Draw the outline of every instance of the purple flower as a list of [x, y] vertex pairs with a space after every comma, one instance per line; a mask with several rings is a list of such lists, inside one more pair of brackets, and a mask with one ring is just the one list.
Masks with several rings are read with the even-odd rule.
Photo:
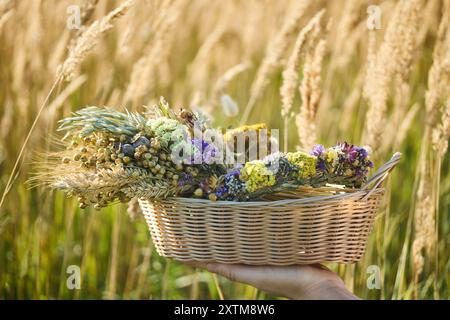
[[325, 147], [321, 144], [316, 144], [310, 152], [310, 155], [316, 156], [317, 158], [317, 162], [316, 169], [317, 171], [326, 172], [327, 170], [326, 166], [325, 161], [326, 160], [321, 157], [323, 156], [325, 151]]
[[210, 185], [209, 184], [208, 178], [206, 178], [201, 181], [200, 180], [199, 186], [204, 192], [209, 193], [210, 193], [211, 189]]
[[361, 160], [366, 159], [368, 156], [368, 152], [362, 147], [354, 147], [354, 148], [359, 154]]
[[338, 146], [341, 150], [341, 151], [345, 153], [349, 153], [353, 147], [354, 146], [349, 144], [346, 142], [342, 142], [344, 143], [339, 143]]
[[223, 199], [232, 200], [236, 198], [244, 192], [244, 183], [239, 179], [240, 173], [240, 169], [236, 168], [227, 173], [224, 177], [223, 185], [216, 189], [216, 196]]
[[194, 163], [198, 163], [199, 164], [205, 162], [206, 164], [210, 164], [213, 163], [215, 158], [218, 154], [218, 149], [212, 144], [210, 144], [206, 142], [202, 139], [197, 138], [193, 138], [191, 141], [198, 151], [194, 155]]
[[321, 144], [316, 144], [311, 151], [310, 154], [318, 157], [322, 155], [325, 150], [325, 147]]
[[178, 186], [182, 187], [183, 186], [194, 183], [193, 182], [193, 177], [189, 174], [183, 172], [181, 175], [180, 179], [178, 181]]
[[317, 171], [326, 172], [327, 170], [325, 162], [325, 160], [319, 158], [316, 165], [316, 169]]
[[218, 187], [215, 193], [218, 198], [219, 196], [219, 198], [225, 195], [228, 191], [227, 187], [225, 185]]
[[226, 181], [232, 178], [239, 178], [240, 172], [240, 170], [238, 169], [233, 169], [233, 170], [226, 174], [225, 175], [225, 181]]
[[342, 143], [341, 142], [338, 146], [342, 153], [339, 158], [340, 162], [341, 163], [345, 163], [352, 164], [357, 160], [361, 163], [363, 163], [367, 161], [368, 153], [363, 147], [356, 146], [349, 144], [346, 142]]
[[355, 162], [355, 159], [356, 161], [359, 157], [359, 154], [355, 149], [351, 149], [348, 153], [347, 158], [348, 158], [348, 162], [351, 163]]
[[194, 146], [200, 151], [202, 152], [205, 148], [207, 148], [209, 144], [202, 139], [197, 138], [193, 138], [191, 141]]

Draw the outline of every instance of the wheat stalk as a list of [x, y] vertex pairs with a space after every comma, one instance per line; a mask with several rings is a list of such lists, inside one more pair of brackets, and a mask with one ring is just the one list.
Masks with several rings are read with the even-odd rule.
[[104, 17], [92, 23], [89, 27], [85, 29], [77, 39], [74, 44], [69, 50], [69, 54], [65, 61], [58, 67], [57, 74], [57, 78], [69, 81], [75, 77], [76, 70], [89, 53], [93, 50], [98, 43], [101, 35], [113, 27], [112, 23], [120, 17], [126, 14], [132, 5], [134, 0], [128, 0], [113, 10]]
[[268, 80], [273, 71], [279, 66], [283, 55], [289, 46], [289, 41], [294, 34], [299, 30], [299, 25], [305, 11], [310, 4], [310, 2], [306, 0], [302, 0], [298, 5], [291, 16], [286, 21], [279, 32], [271, 43], [269, 43], [266, 54], [258, 70], [254, 81], [252, 84], [250, 91], [250, 99], [244, 111], [240, 123], [245, 124], [256, 102], [267, 85], [269, 81]]
[[[303, 53], [303, 48], [307, 40], [309, 35], [311, 35], [312, 41], [320, 31], [320, 21], [325, 11], [321, 10], [316, 14], [300, 32], [295, 43], [293, 50], [289, 58], [284, 71], [283, 72], [283, 81], [280, 91], [282, 105], [281, 114], [284, 120], [284, 144], [286, 152], [287, 150], [287, 142], [288, 124], [293, 103], [296, 89], [298, 86], [298, 71], [300, 64], [300, 60]], [[307, 99], [305, 90], [303, 90], [305, 96], [301, 96]], [[324, 47], [324, 42], [320, 49], [321, 51]]]
[[389, 85], [393, 75], [398, 74], [402, 79], [406, 79], [409, 73], [411, 63], [413, 54], [415, 37], [416, 36], [420, 10], [422, 6], [422, 0], [401, 0], [397, 4], [390, 22], [387, 28], [384, 40], [375, 56], [370, 50], [369, 53], [369, 67], [364, 90], [365, 96], [368, 100], [369, 108], [366, 118], [366, 125], [363, 139], [366, 145], [370, 145], [373, 149], [377, 149], [380, 145], [386, 119], [387, 103], [389, 89]]
[[206, 71], [208, 64], [210, 60], [211, 52], [216, 45], [220, 43], [221, 39], [226, 35], [227, 30], [226, 26], [222, 24], [218, 24], [215, 28], [206, 38], [201, 45], [191, 63], [189, 67], [189, 80], [191, 83], [195, 83], [198, 88], [202, 86], [207, 82], [206, 75]]
[[175, 29], [176, 23], [182, 11], [185, 1], [179, 0], [170, 6], [164, 6], [159, 15], [161, 18], [160, 23], [156, 27], [153, 41], [146, 47], [144, 55], [137, 61], [133, 67], [129, 83], [124, 96], [124, 102], [132, 101], [136, 103], [138, 100], [142, 98], [152, 89], [155, 82], [155, 74], [156, 70], [169, 53], [169, 40]]
[[82, 25], [88, 21], [89, 21], [92, 16], [99, 1], [100, 0], [89, 0], [84, 3], [82, 8], [81, 11], [81, 18], [80, 16], [81, 23]]
[[78, 90], [81, 85], [84, 84], [87, 79], [87, 75], [81, 75], [69, 83], [59, 94], [49, 105], [47, 108], [45, 117], [47, 118], [49, 122], [53, 118], [57, 111], [63, 104], [71, 94], [72, 94], [77, 90]]
[[[417, 284], [419, 277], [423, 270], [424, 262], [422, 251], [425, 248], [428, 255], [431, 256], [434, 247], [435, 250], [435, 259], [437, 264], [438, 257], [436, 245], [438, 240], [438, 230], [437, 228], [439, 189], [440, 164], [442, 160], [442, 151], [446, 149], [446, 140], [441, 146], [441, 142], [448, 139], [450, 106], [448, 100], [450, 83], [449, 78], [449, 69], [448, 59], [450, 52], [449, 11], [445, 10], [440, 23], [436, 42], [433, 53], [433, 63], [428, 74], [428, 87], [425, 97], [425, 107], [427, 114], [423, 141], [425, 141], [420, 164], [421, 168], [419, 187], [417, 195], [417, 205], [415, 209], [415, 238], [413, 243], [414, 263], [414, 279]], [[434, 136], [431, 146], [434, 150], [436, 154], [436, 159], [434, 167], [427, 157], [430, 153], [430, 136]], [[438, 127], [438, 116], [441, 103], [445, 103], [445, 108], [442, 113], [442, 123]], [[437, 291], [437, 269], [435, 275], [435, 295]], [[450, 1], [446, 0], [443, 7], [450, 8]]]
[[245, 63], [240, 63], [236, 65], [235, 65], [229, 69], [218, 79], [213, 87], [212, 94], [212, 100], [216, 102], [218, 101], [220, 96], [224, 93], [225, 89], [230, 82], [236, 77], [243, 72], [247, 70], [252, 66], [249, 62], [243, 62]]
[[13, 16], [14, 12], [14, 6], [17, 4], [10, 0], [5, 0], [0, 2], [0, 34], [1, 32], [3, 27], [9, 19]]
[[447, 99], [447, 101], [442, 112], [441, 120], [439, 124], [433, 129], [432, 134], [432, 143], [434, 151], [442, 158], [446, 153], [448, 149], [448, 141], [450, 137], [450, 99]]
[[403, 119], [398, 128], [393, 128], [392, 135], [393, 136], [395, 137], [394, 141], [395, 147], [394, 149], [398, 149], [403, 143], [404, 142], [416, 116], [420, 109], [420, 105], [417, 103], [411, 107], [403, 118]]
[[317, 133], [315, 119], [320, 100], [321, 92], [320, 82], [321, 80], [322, 62], [325, 51], [325, 40], [320, 40], [312, 54], [307, 56], [304, 68], [304, 77], [301, 84], [300, 89], [302, 103], [300, 109], [300, 111], [296, 118], [300, 147], [305, 150], [310, 150], [317, 141]]

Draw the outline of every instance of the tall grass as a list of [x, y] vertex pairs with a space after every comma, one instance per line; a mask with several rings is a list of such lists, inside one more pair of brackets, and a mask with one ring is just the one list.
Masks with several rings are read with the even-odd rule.
[[[450, 299], [449, 210], [450, 201], [449, 130], [449, 24], [450, 0], [424, 1], [374, 1], [381, 11], [382, 30], [367, 30], [367, 8], [373, 1], [347, 1], [344, 7], [337, 1], [258, 1], [157, 0], [153, 1], [35, 1], [32, 6], [23, 1], [0, 0], [0, 191], [5, 195], [0, 209], [0, 298], [50, 299], [65, 298], [173, 299], [266, 298], [271, 297], [253, 288], [159, 257], [153, 248], [147, 228], [135, 203], [110, 207], [99, 212], [79, 210], [74, 200], [39, 188], [29, 189], [25, 182], [30, 176], [32, 153], [49, 148], [45, 138], [51, 134], [58, 119], [85, 105], [109, 105], [139, 110], [163, 96], [175, 106], [192, 106], [213, 116], [215, 125], [225, 127], [246, 123], [266, 122], [269, 128], [281, 128], [287, 149], [310, 145], [313, 140], [329, 145], [341, 141], [373, 144], [376, 165], [381, 165], [395, 151], [403, 152], [404, 158], [386, 185], [387, 197], [370, 238], [363, 259], [355, 265], [330, 265], [358, 296], [370, 299]], [[82, 30], [70, 30], [66, 28], [67, 6], [80, 4]], [[69, 290], [66, 285], [69, 265], [79, 265], [82, 277], [81, 290]], [[368, 268], [371, 264], [380, 267], [381, 289], [367, 288]], [[240, 106], [239, 114], [230, 111], [230, 103]]]

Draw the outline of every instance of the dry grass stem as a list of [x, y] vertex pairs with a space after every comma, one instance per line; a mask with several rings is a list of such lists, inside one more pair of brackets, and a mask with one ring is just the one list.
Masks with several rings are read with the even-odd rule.
[[132, 5], [134, 0], [128, 0], [102, 18], [94, 22], [87, 28], [81, 34], [70, 49], [69, 54], [65, 61], [58, 67], [57, 73], [57, 77], [67, 81], [73, 80], [77, 68], [91, 51], [95, 48], [99, 41], [99, 37], [113, 27], [112, 23], [123, 15], [125, 15]]
[[[292, 118], [291, 111], [297, 87], [299, 82], [298, 75], [301, 57], [304, 55], [303, 49], [307, 41], [308, 40], [314, 44], [317, 37], [321, 29], [320, 24], [321, 19], [325, 11], [322, 10], [316, 14], [300, 32], [294, 45], [293, 50], [287, 62], [285, 70], [283, 72], [283, 82], [280, 91], [281, 99], [282, 101], [281, 114], [284, 120], [284, 130], [285, 134], [284, 143], [285, 149], [287, 149], [287, 138], [289, 119]], [[317, 58], [321, 55], [323, 56], [325, 45], [322, 41], [317, 52]], [[301, 93], [303, 98], [308, 99], [307, 93], [304, 89]], [[312, 62], [311, 61], [305, 62], [305, 69], [308, 69], [307, 65]], [[311, 80], [311, 79], [305, 81], [304, 87], [310, 84], [305, 83]], [[310, 69], [311, 73], [315, 71]], [[311, 40], [307, 38], [311, 36]], [[318, 63], [322, 61], [314, 61]], [[305, 75], [306, 77], [306, 72], [304, 70]]]
[[227, 70], [216, 82], [213, 88], [212, 99], [217, 102], [221, 94], [222, 95], [225, 91], [225, 89], [230, 82], [236, 77], [240, 74], [247, 70], [252, 66], [249, 62], [245, 62], [236, 65]]
[[182, 0], [177, 0], [161, 12], [161, 22], [156, 26], [157, 28], [154, 34], [153, 42], [145, 50], [145, 54], [136, 63], [133, 67], [129, 83], [124, 98], [124, 102], [131, 101], [136, 102], [143, 98], [154, 87], [157, 69], [164, 61], [167, 57], [170, 47], [170, 39], [173, 35], [177, 21], [186, 2]]
[[288, 47], [290, 39], [294, 36], [299, 29], [300, 22], [306, 10], [310, 4], [308, 0], [302, 0], [298, 5], [291, 16], [286, 21], [280, 31], [269, 45], [265, 56], [258, 70], [254, 81], [252, 84], [250, 91], [250, 99], [243, 113], [241, 124], [246, 122], [256, 102], [269, 82], [269, 78], [275, 69], [280, 66], [280, 62]]
[[320, 100], [321, 94], [321, 88], [320, 84], [321, 80], [322, 62], [325, 52], [325, 40], [320, 40], [317, 45], [312, 54], [307, 56], [304, 68], [304, 77], [300, 86], [301, 101], [300, 111], [296, 117], [296, 122], [299, 136], [300, 148], [306, 150], [310, 150], [317, 142], [316, 115]]
[[[438, 218], [438, 211], [439, 184], [435, 181], [439, 181], [441, 166], [442, 150], [447, 148], [449, 122], [448, 117], [449, 113], [449, 90], [450, 86], [448, 58], [450, 54], [449, 10], [445, 10], [443, 14], [439, 27], [437, 38], [433, 53], [433, 62], [428, 74], [428, 87], [425, 96], [426, 121], [423, 137], [425, 142], [420, 163], [421, 169], [419, 188], [417, 195], [417, 204], [415, 210], [415, 238], [413, 243], [415, 283], [418, 282], [424, 266], [424, 259], [423, 248], [430, 257], [438, 242], [438, 230], [435, 222]], [[446, 0], [443, 5], [450, 9], [450, 1]], [[438, 124], [439, 120], [439, 112], [442, 112], [442, 123]], [[437, 251], [435, 250], [435, 260], [437, 261]], [[435, 162], [429, 159], [437, 158]]]
[[369, 109], [367, 113], [364, 140], [365, 144], [370, 145], [373, 149], [377, 149], [381, 144], [386, 118], [389, 89], [390, 84], [394, 75], [398, 74], [403, 80], [408, 76], [413, 55], [415, 37], [417, 33], [420, 12], [423, 1], [419, 0], [401, 0], [396, 5], [395, 10], [387, 28], [383, 41], [375, 56], [369, 49], [369, 65], [364, 92], [369, 104]]

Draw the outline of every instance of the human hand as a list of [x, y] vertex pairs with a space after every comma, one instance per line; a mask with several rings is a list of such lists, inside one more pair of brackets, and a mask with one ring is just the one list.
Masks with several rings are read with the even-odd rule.
[[248, 284], [268, 293], [293, 299], [339, 299], [346, 300], [358, 298], [345, 288], [343, 281], [333, 272], [320, 264], [310, 265], [282, 266], [255, 266], [235, 264], [204, 263], [195, 261], [183, 262], [193, 267], [204, 268], [209, 271], [223, 276], [231, 280]]

